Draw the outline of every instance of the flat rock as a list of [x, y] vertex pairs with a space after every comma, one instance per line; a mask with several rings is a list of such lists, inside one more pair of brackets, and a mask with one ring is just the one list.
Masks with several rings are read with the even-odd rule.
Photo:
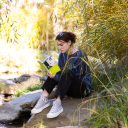
[[[33, 108], [35, 104], [36, 104], [43, 92], [41, 88], [40, 90], [36, 90], [25, 94], [15, 99], [8, 103], [5, 102], [5, 103], [0, 106], [0, 122], [9, 122], [14, 120], [18, 118], [22, 112], [29, 111], [31, 111], [31, 108]], [[54, 95], [55, 91], [56, 90], [52, 91], [51, 96], [50, 94], [48, 98], [50, 98], [48, 99], [53, 98], [50, 100], [51, 106], [54, 100], [55, 96]]]
[[[48, 128], [53, 128], [53, 124], [54, 126], [54, 128], [58, 127], [71, 126], [78, 126], [85, 121], [90, 118], [93, 112], [94, 110], [95, 112], [97, 101], [93, 100], [91, 102], [90, 97], [88, 97], [80, 99], [73, 98], [73, 99], [68, 97], [63, 100], [62, 105], [64, 109], [64, 111], [57, 117], [52, 119], [48, 119], [46, 116], [49, 111], [51, 107], [51, 106], [45, 109], [40, 113], [33, 115], [31, 117], [28, 121], [25, 126], [25, 128], [32, 128], [32, 127], [36, 128], [39, 126], [36, 126], [42, 122], [40, 121], [43, 121], [43, 125], [47, 127]], [[88, 111], [91, 109], [93, 111]]]
[[0, 106], [0, 122], [10, 122], [18, 118], [22, 112], [28, 108], [33, 107], [35, 105], [39, 98], [42, 93], [42, 89], [38, 90], [37, 90], [23, 95], [15, 99], [8, 103], [5, 102], [5, 103]]
[[4, 104], [0, 106], [0, 122], [4, 122], [4, 123], [8, 122], [13, 121], [13, 120], [18, 118], [22, 110], [23, 109], [19, 106], [14, 105], [10, 103], [4, 103]]
[[43, 92], [41, 88], [40, 90], [36, 90], [25, 94], [11, 101], [10, 103], [14, 105], [19, 106], [23, 109], [25, 108], [32, 107], [34, 106], [40, 97], [40, 96], [42, 93]]
[[86, 126], [81, 126], [83, 127], [75, 126], [67, 126], [63, 127], [55, 127], [58, 128], [89, 128]]

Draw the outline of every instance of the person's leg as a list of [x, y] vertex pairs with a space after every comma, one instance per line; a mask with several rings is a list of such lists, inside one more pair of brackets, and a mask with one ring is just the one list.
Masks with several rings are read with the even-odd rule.
[[61, 104], [61, 99], [60, 101], [59, 95], [56, 100], [53, 102], [53, 106], [52, 107], [47, 115], [47, 118], [54, 118], [58, 116], [59, 114], [63, 112], [63, 108]]
[[42, 95], [43, 96], [44, 96], [48, 97], [49, 93], [45, 90], [47, 89], [44, 89]]
[[[53, 105], [48, 114], [47, 114], [47, 118], [54, 118], [57, 117], [59, 114], [63, 112], [63, 108], [61, 104], [61, 100], [59, 95], [57, 96], [56, 100], [53, 102]], [[44, 95], [46, 95], [50, 93], [49, 90], [47, 88], [48, 92], [44, 89], [45, 87], [43, 86], [44, 87], [43, 89], [47, 92]], [[49, 92], [49, 93], [48, 92]]]
[[48, 99], [48, 96], [56, 85], [57, 85], [58, 81], [57, 83], [55, 80], [48, 77], [46, 81], [45, 82], [42, 87], [43, 91], [42, 96], [41, 94], [40, 98], [35, 106], [31, 111], [32, 114], [40, 113], [41, 111], [51, 105], [50, 104], [50, 103]]
[[70, 70], [66, 71], [68, 72], [63, 73], [63, 74], [60, 79], [60, 81], [59, 81], [57, 89], [55, 93], [56, 97], [60, 96], [60, 99], [63, 100], [66, 94], [68, 95], [76, 98], [80, 98], [84, 97], [84, 91], [86, 91], [86, 84], [83, 82], [82, 81], [79, 77]]
[[57, 87], [57, 89], [55, 93], [55, 94], [57, 98], [57, 99], [53, 104], [53, 106], [47, 115], [48, 118], [52, 118], [57, 117], [62, 111], [63, 113], [63, 109], [61, 103], [61, 102], [65, 96], [66, 94], [70, 94], [72, 96], [79, 98], [84, 96], [84, 91], [86, 90], [86, 86], [82, 84], [82, 82], [79, 78], [79, 77], [75, 75], [72, 71], [69, 70], [68, 72], [64, 73], [61, 77]]
[[52, 80], [49, 76], [42, 86], [42, 90], [45, 91], [42, 93], [45, 93], [41, 95], [46, 95], [47, 96], [51, 93], [53, 89], [58, 83], [59, 82], [56, 82], [53, 78]]

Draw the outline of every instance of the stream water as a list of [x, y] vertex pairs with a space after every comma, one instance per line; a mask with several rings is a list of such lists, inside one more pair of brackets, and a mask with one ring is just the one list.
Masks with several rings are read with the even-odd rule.
[[30, 112], [24, 112], [26, 113], [22, 113], [19, 118], [10, 123], [2, 123], [1, 121], [0, 125], [0, 128], [24, 128], [24, 126], [30, 117], [30, 115], [31, 117]]

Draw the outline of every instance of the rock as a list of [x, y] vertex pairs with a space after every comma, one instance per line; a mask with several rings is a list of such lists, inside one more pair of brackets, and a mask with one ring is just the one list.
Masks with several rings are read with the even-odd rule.
[[36, 90], [25, 94], [11, 101], [10, 103], [14, 105], [19, 106], [23, 109], [27, 108], [32, 107], [34, 106], [40, 97], [40, 96], [42, 93], [43, 92], [41, 88], [40, 90]]
[[128, 71], [128, 55], [124, 56], [121, 60], [117, 59], [115, 62], [110, 64], [111, 63], [106, 62], [102, 62], [102, 60], [100, 59], [94, 58], [96, 57], [88, 56], [89, 62], [92, 68], [95, 72], [97, 72], [102, 75], [107, 75], [108, 77], [112, 77], [114, 75], [113, 72], [118, 71], [118, 75], [119, 73], [120, 77], [123, 77], [125, 75], [125, 71]]
[[55, 127], [58, 128], [89, 128], [86, 126], [81, 126], [83, 127], [75, 126], [67, 126], [63, 127]]
[[35, 91], [34, 91], [19, 97], [8, 103], [4, 103], [1, 107], [0, 105], [0, 122], [9, 122], [14, 120], [18, 118], [20, 114], [25, 110], [23, 109], [30, 108], [31, 106], [33, 107], [35, 105], [39, 98], [42, 93], [42, 90], [37, 90]]
[[35, 78], [40, 79], [41, 82], [46, 80], [48, 78], [46, 77], [42, 77], [35, 75], [23, 74], [24, 75], [19, 76], [21, 77], [15, 78], [14, 79], [15, 84], [16, 82], [20, 83], [26, 81], [32, 77]]
[[[0, 122], [9, 122], [14, 120], [18, 118], [21, 113], [26, 111], [27, 112], [29, 111], [30, 113], [31, 110], [35, 105], [42, 94], [43, 93], [42, 89], [34, 91], [33, 91], [25, 94], [15, 99], [8, 103], [4, 103], [1, 107], [0, 105]], [[52, 98], [55, 98], [54, 93], [55, 95], [55, 89], [52, 93], [52, 95], [49, 95], [50, 102], [51, 106], [52, 104], [55, 99]], [[52, 99], [50, 99], [51, 97]]]
[[96, 57], [88, 56], [89, 62], [93, 68], [93, 70], [94, 70], [99, 73], [99, 74], [104, 75], [106, 74], [105, 69], [107, 72], [109, 68], [110, 71], [110, 67], [105, 61], [103, 64], [101, 59], [94, 58]]
[[0, 86], [1, 84], [0, 89], [0, 94], [12, 94], [16, 91], [17, 87], [21, 86], [20, 85], [15, 83], [11, 80], [8, 80], [0, 79], [0, 84], [1, 82]]
[[46, 80], [48, 78], [46, 77], [42, 77], [35, 75], [23, 74], [25, 75], [21, 75], [20, 77], [12, 79], [6, 79], [8, 80], [2, 79], [0, 79], [0, 84], [1, 82], [0, 87], [0, 94], [15, 94], [16, 90], [20, 88], [23, 88], [28, 87], [32, 85], [39, 84]]
[[4, 123], [3, 122], [5, 123], [8, 122], [14, 121], [13, 120], [18, 118], [22, 110], [22, 108], [20, 106], [9, 103], [5, 103], [1, 106], [0, 107], [0, 122]]
[[[38, 127], [38, 124], [40, 124], [42, 120], [43, 121], [43, 125], [46, 126], [48, 127], [46, 128], [52, 128], [54, 123], [54, 128], [58, 127], [71, 126], [78, 126], [85, 121], [90, 118], [93, 112], [94, 111], [95, 111], [96, 106], [97, 102], [94, 100], [91, 101], [91, 97], [86, 97], [81, 99], [71, 98], [68, 97], [64, 99], [62, 103], [63, 109], [64, 107], [64, 112], [63, 112], [57, 117], [52, 119], [48, 119], [46, 116], [49, 111], [51, 107], [49, 107], [45, 109], [40, 113], [32, 115], [30, 119], [28, 121], [25, 126], [25, 128], [32, 128], [33, 126]], [[89, 111], [90, 108], [93, 111]]]

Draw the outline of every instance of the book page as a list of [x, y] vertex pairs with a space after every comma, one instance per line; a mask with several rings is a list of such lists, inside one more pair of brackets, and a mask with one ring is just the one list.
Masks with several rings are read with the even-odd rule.
[[52, 59], [54, 58], [50, 56], [48, 59], [47, 57], [47, 59], [44, 63], [47, 68], [49, 69], [55, 65], [56, 65], [56, 63], [54, 59]]

